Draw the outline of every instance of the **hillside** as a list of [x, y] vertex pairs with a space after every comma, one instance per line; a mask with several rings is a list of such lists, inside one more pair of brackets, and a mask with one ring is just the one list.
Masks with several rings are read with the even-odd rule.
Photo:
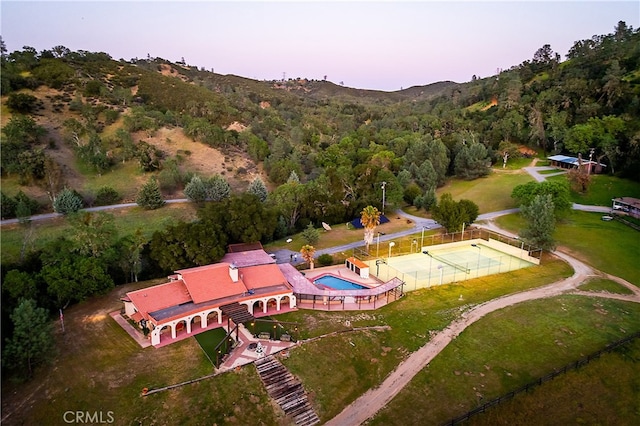
[[[184, 197], [183, 190], [195, 174], [204, 178], [221, 175], [237, 192], [259, 177], [272, 191], [294, 174], [303, 184], [316, 185], [335, 221], [344, 221], [362, 206], [380, 202], [379, 182], [389, 182], [389, 203], [410, 202], [440, 186], [451, 176], [471, 179], [488, 174], [486, 164], [499, 162], [506, 151], [513, 159], [527, 146], [543, 153], [591, 154], [594, 160], [605, 164], [608, 172], [640, 180], [640, 157], [635, 155], [640, 127], [637, 106], [640, 102], [640, 75], [639, 32], [620, 21], [612, 34], [576, 42], [562, 63], [547, 44], [538, 50], [532, 59], [494, 76], [465, 83], [442, 82], [391, 92], [355, 89], [320, 80], [257, 81], [239, 76], [219, 74], [158, 58], [114, 61], [107, 53], [73, 52], [61, 46], [40, 53], [28, 48], [2, 56], [2, 127], [3, 131], [2, 186], [6, 196], [15, 196], [20, 190], [39, 201], [38, 211], [50, 211], [53, 198], [65, 185], [80, 193], [89, 206], [100, 188], [115, 189], [122, 201], [130, 201], [151, 176], [157, 177], [165, 198]], [[318, 215], [308, 211], [306, 218], [314, 221]]]

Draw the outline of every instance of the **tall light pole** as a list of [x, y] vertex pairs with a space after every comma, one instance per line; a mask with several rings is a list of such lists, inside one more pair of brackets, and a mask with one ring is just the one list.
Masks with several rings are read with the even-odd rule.
[[382, 204], [382, 215], [384, 215], [385, 204], [386, 190], [386, 186], [387, 182], [385, 181], [383, 181], [381, 185], [382, 191], [383, 191]]
[[428, 229], [428, 226], [422, 226], [421, 239], [421, 250], [423, 246], [424, 248], [424, 233], [425, 229]]
[[481, 251], [481, 247], [476, 244], [471, 244], [471, 246], [476, 248], [480, 251], [478, 252], [477, 269], [477, 278], [479, 275], [479, 269], [480, 259]]
[[390, 259], [391, 254], [391, 250], [394, 245], [395, 247], [395, 242], [391, 241], [389, 244], [389, 250], [388, 259]]

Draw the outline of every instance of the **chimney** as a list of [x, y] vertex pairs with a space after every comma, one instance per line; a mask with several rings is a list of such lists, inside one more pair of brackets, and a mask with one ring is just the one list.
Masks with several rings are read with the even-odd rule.
[[229, 274], [233, 282], [238, 282], [238, 269], [234, 263], [231, 263], [229, 267]]

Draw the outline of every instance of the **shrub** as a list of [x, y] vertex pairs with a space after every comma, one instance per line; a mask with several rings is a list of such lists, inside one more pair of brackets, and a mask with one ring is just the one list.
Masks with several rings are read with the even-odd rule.
[[319, 230], [314, 227], [312, 223], [309, 223], [302, 233], [302, 238], [308, 245], [312, 245], [316, 244], [319, 240], [320, 236]]
[[142, 188], [138, 195], [136, 199], [137, 204], [146, 209], [149, 210], [157, 209], [163, 206], [165, 202], [164, 201], [161, 193], [160, 188], [156, 179], [152, 177]]
[[97, 191], [95, 200], [94, 205], [98, 206], [102, 206], [116, 204], [121, 200], [120, 194], [114, 189], [110, 187], [102, 187]]
[[38, 99], [34, 96], [24, 93], [10, 93], [6, 102], [6, 106], [13, 112], [21, 113], [26, 114], [33, 112], [36, 108], [38, 103]]
[[333, 259], [332, 255], [331, 255], [327, 253], [320, 255], [317, 259], [318, 264], [321, 266], [329, 266], [333, 264]]
[[76, 212], [83, 207], [83, 201], [81, 196], [76, 192], [68, 188], [64, 188], [58, 195], [55, 199], [53, 203], [53, 207], [55, 212], [60, 213], [64, 215]]
[[12, 198], [8, 196], [3, 192], [0, 192], [0, 202], [1, 214], [2, 219], [12, 218], [15, 217], [16, 201]]
[[184, 192], [185, 196], [192, 201], [197, 203], [201, 203], [205, 201], [207, 197], [206, 186], [200, 177], [194, 176], [185, 187]]
[[105, 118], [105, 123], [108, 125], [113, 124], [119, 118], [120, 114], [121, 113], [117, 110], [113, 109], [108, 109], [104, 112]]

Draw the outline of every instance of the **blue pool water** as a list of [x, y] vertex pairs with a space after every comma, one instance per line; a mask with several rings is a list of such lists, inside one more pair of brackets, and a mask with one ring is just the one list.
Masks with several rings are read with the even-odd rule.
[[315, 284], [319, 284], [323, 286], [329, 287], [333, 289], [340, 290], [363, 289], [367, 289], [367, 287], [358, 284], [330, 275], [325, 275], [313, 281]]

